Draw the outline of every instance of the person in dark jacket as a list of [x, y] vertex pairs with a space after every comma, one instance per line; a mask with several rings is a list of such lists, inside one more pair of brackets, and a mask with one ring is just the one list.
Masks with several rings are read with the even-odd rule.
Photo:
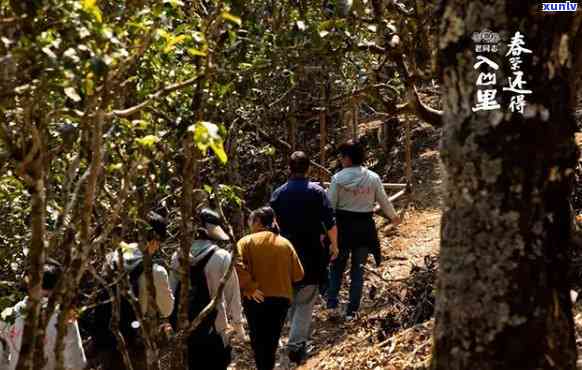
[[387, 195], [379, 175], [363, 166], [364, 152], [362, 145], [357, 141], [351, 140], [339, 146], [339, 158], [343, 168], [340, 172], [333, 176], [328, 194], [332, 206], [335, 210], [338, 229], [339, 256], [332, 265], [330, 273], [330, 282], [327, 305], [331, 316], [337, 316], [338, 296], [348, 259], [351, 253], [351, 268], [350, 272], [351, 282], [349, 297], [349, 302], [346, 312], [346, 319], [351, 320], [359, 309], [362, 294], [364, 278], [363, 269], [369, 253], [373, 254], [378, 265], [381, 261], [380, 247], [373, 215], [375, 204], [379, 203], [384, 214], [397, 226], [401, 221]]
[[287, 349], [291, 362], [302, 363], [306, 356], [306, 346], [309, 339], [312, 320], [313, 307], [319, 292], [319, 287], [322, 282], [327, 271], [328, 257], [328, 252], [322, 244], [322, 236], [326, 233], [331, 242], [330, 250], [332, 260], [338, 256], [337, 231], [333, 210], [323, 188], [308, 180], [307, 175], [310, 165], [309, 157], [303, 152], [297, 151], [292, 154], [289, 161], [290, 177], [288, 181], [273, 192], [270, 203], [275, 212], [281, 231], [281, 235], [288, 239], [293, 244], [305, 271], [305, 278], [299, 283], [294, 286], [293, 300], [289, 315], [291, 327]]

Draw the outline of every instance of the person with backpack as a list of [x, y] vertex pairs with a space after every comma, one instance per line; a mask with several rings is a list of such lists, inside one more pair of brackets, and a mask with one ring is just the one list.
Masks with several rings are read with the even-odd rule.
[[338, 306], [338, 297], [344, 273], [348, 259], [351, 254], [351, 260], [349, 302], [345, 315], [346, 320], [351, 320], [359, 310], [364, 280], [364, 268], [369, 252], [373, 255], [377, 264], [381, 263], [380, 245], [373, 216], [376, 202], [380, 204], [382, 211], [397, 226], [401, 221], [387, 195], [379, 175], [363, 166], [364, 158], [364, 150], [361, 144], [355, 140], [350, 140], [339, 147], [339, 159], [343, 168], [340, 172], [333, 176], [328, 193], [332, 207], [335, 208], [338, 231], [339, 256], [332, 264], [330, 271], [330, 281], [327, 300], [327, 307], [330, 311], [330, 317], [335, 318], [339, 317]]
[[290, 241], [279, 235], [279, 229], [275, 220], [275, 213], [271, 207], [263, 207], [251, 212], [249, 219], [250, 234], [240, 240], [237, 245], [239, 256], [237, 263], [237, 271], [239, 275], [241, 289], [243, 293], [243, 305], [249, 327], [251, 342], [256, 364], [258, 370], [273, 370], [275, 363], [276, 353], [281, 333], [293, 295], [293, 285], [304, 279], [304, 271], [298, 256]]
[[[223, 230], [221, 218], [216, 212], [208, 208], [203, 208], [199, 214], [202, 225], [197, 231], [197, 236], [190, 250], [190, 286], [188, 294], [188, 320], [193, 321], [217, 293], [221, 281], [231, 262], [231, 254], [218, 246], [216, 242], [225, 242], [231, 240]], [[200, 364], [204, 362], [204, 369], [213, 370], [226, 370], [231, 361], [231, 350], [227, 330], [229, 323], [227, 311], [232, 319], [231, 326], [243, 341], [245, 337], [244, 329], [242, 325], [242, 311], [238, 277], [234, 271], [226, 282], [222, 297], [213, 311], [191, 334], [188, 339], [188, 349], [189, 369], [200, 368]], [[176, 328], [179, 315], [181, 294], [180, 267], [179, 253], [175, 252], [172, 257], [171, 283], [176, 299], [176, 305], [171, 319], [172, 325]]]
[[[106, 266], [115, 282], [119, 280], [120, 275], [127, 274], [131, 291], [138, 300], [140, 310], [144, 317], [159, 315], [160, 318], [168, 318], [172, 312], [174, 305], [174, 297], [170, 287], [168, 271], [159, 263], [152, 263], [152, 272], [155, 297], [155, 302], [151, 302], [144, 271], [144, 252], [152, 256], [159, 250], [160, 242], [164, 240], [167, 234], [167, 221], [160, 215], [152, 211], [148, 215], [147, 234], [146, 238], [147, 243], [142, 253], [137, 243], [123, 243], [121, 247], [123, 268], [121, 268], [119, 251], [116, 250], [106, 255]], [[94, 330], [93, 337], [99, 363], [105, 369], [110, 370], [125, 369], [122, 356], [118, 348], [118, 342], [111, 329], [113, 310], [111, 299], [107, 290], [103, 289], [101, 297], [105, 303], [99, 304], [94, 311]], [[146, 369], [146, 351], [138, 317], [126, 294], [120, 290], [119, 315], [119, 330], [125, 341], [130, 359], [134, 370]], [[122, 289], [118, 282], [112, 289]]]
[[[15, 370], [18, 362], [25, 322], [25, 313], [28, 298], [26, 298], [13, 307], [2, 312], [2, 322], [0, 322], [0, 332], [2, 351], [0, 358], [0, 369], [9, 370]], [[64, 347], [63, 352], [64, 366], [65, 370], [81, 370], [86, 367], [87, 362], [77, 321], [74, 315], [69, 315], [65, 335], [63, 339]], [[44, 349], [45, 363], [41, 370], [56, 370], [56, 356], [55, 349], [58, 333], [57, 327], [59, 316], [58, 308], [51, 316], [46, 328], [44, 342]], [[49, 298], [61, 277], [61, 269], [54, 264], [46, 264], [43, 270], [42, 287], [43, 305], [47, 303]]]
[[[273, 192], [270, 203], [275, 212], [281, 230], [281, 234], [291, 242], [297, 253], [305, 271], [305, 277], [294, 286], [293, 301], [289, 316], [291, 325], [287, 349], [290, 361], [299, 364], [303, 362], [307, 355], [307, 343], [309, 339], [314, 305], [318, 296], [320, 287], [324, 283], [331, 252], [331, 261], [338, 256], [337, 235], [334, 213], [324, 189], [315, 183], [309, 181], [307, 175], [310, 165], [309, 157], [303, 151], [297, 151], [292, 154], [289, 161], [290, 177], [288, 181]], [[324, 235], [328, 236], [331, 243], [329, 252], [322, 243], [322, 239]]]

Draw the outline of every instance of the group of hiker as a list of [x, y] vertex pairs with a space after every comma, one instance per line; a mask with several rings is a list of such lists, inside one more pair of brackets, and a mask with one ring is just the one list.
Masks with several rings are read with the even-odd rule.
[[[216, 307], [187, 337], [189, 369], [225, 370], [232, 361], [230, 334], [247, 339], [242, 317], [244, 312], [257, 370], [271, 370], [275, 367], [277, 351], [285, 322], [289, 322], [289, 337], [286, 349], [286, 360], [299, 365], [307, 360], [314, 306], [319, 296], [325, 297], [330, 319], [341, 319], [338, 297], [347, 263], [351, 258], [349, 300], [343, 319], [350, 321], [358, 314], [364, 282], [364, 268], [368, 255], [372, 254], [377, 264], [381, 262], [380, 245], [373, 216], [378, 206], [395, 225], [400, 221], [378, 175], [364, 166], [364, 149], [358, 141], [350, 140], [340, 146], [338, 158], [344, 168], [333, 176], [328, 190], [308, 179], [310, 159], [304, 152], [294, 152], [289, 159], [290, 176], [287, 182], [273, 192], [269, 205], [255, 210], [248, 217], [249, 234], [238, 241], [235, 269], [225, 283]], [[126, 244], [106, 256], [105, 270], [127, 272], [128, 287], [138, 301], [138, 315], [129, 299], [121, 299], [117, 308], [110, 298], [112, 292], [104, 290], [103, 301], [92, 313], [94, 322], [91, 330], [96, 362], [105, 370], [126, 369], [118, 341], [121, 337], [112, 331], [113, 316], [117, 317], [117, 326], [134, 369], [146, 369], [145, 345], [140, 332], [139, 319], [153, 314], [168, 321], [160, 330], [169, 333], [178, 330], [180, 300], [187, 296], [188, 320], [192, 322], [217, 294], [223, 277], [231, 264], [232, 255], [221, 247], [232, 239], [224, 230], [222, 218], [213, 209], [205, 208], [198, 212], [199, 224], [189, 254], [189, 292], [181, 292], [184, 281], [181, 253], [174, 253], [168, 270], [162, 263], [153, 262], [150, 282], [144, 271], [144, 254], [154, 255], [166, 237], [167, 219], [153, 212], [148, 215], [147, 244], [141, 250], [136, 243]], [[16, 321], [0, 323], [0, 368], [15, 369], [22, 339], [24, 299], [11, 311]], [[77, 321], [73, 316], [68, 322], [64, 345], [64, 363], [67, 370], [83, 369], [88, 366]], [[56, 312], [48, 323], [45, 345], [45, 369], [55, 369]], [[44, 272], [43, 295], [49, 297], [60, 277], [58, 266], [47, 265]]]

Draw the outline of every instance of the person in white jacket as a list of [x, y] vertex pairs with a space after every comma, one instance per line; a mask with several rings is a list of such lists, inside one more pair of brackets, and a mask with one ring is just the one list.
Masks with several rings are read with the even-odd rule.
[[[28, 299], [26, 298], [14, 306], [3, 311], [1, 316], [0, 329], [0, 345], [2, 349], [0, 356], [0, 369], [14, 370], [17, 366], [25, 321], [24, 313]], [[86, 367], [87, 361], [83, 347], [77, 320], [72, 317], [68, 319], [64, 341], [64, 349], [63, 354], [65, 370], [80, 370]], [[42, 370], [54, 370], [56, 366], [56, 356], [55, 349], [58, 333], [57, 326], [59, 313], [58, 308], [51, 317], [45, 330], [44, 349], [45, 362]], [[45, 305], [60, 276], [60, 269], [54, 265], [45, 265], [42, 286], [43, 300]]]
[[[197, 230], [197, 236], [190, 249], [190, 264], [194, 266], [201, 261], [207, 259], [204, 269], [210, 300], [215, 296], [220, 285], [220, 281], [230, 265], [231, 259], [231, 254], [217, 245], [217, 241], [228, 241], [229, 237], [224, 231], [221, 226], [220, 216], [210, 208], [205, 208], [200, 211], [200, 218], [203, 223], [203, 227]], [[225, 355], [223, 363], [211, 369], [226, 367], [230, 361], [230, 343], [227, 333], [229, 325], [242, 340], [246, 338], [242, 322], [242, 311], [240, 291], [238, 277], [234, 270], [226, 283], [222, 298], [217, 306], [217, 314], [214, 324], [214, 328], [221, 337], [224, 345], [224, 351], [218, 351]], [[179, 253], [175, 252], [172, 257], [171, 265], [170, 282], [174, 295], [178, 295], [177, 288], [180, 281], [180, 264]], [[211, 257], [206, 259], [211, 253]], [[179, 310], [179, 306], [174, 309]]]
[[377, 203], [394, 225], [398, 225], [401, 221], [384, 189], [380, 176], [363, 165], [365, 157], [363, 146], [358, 141], [350, 140], [338, 147], [340, 160], [343, 169], [332, 177], [328, 195], [331, 205], [335, 211], [338, 232], [339, 256], [331, 265], [329, 286], [327, 300], [327, 307], [330, 311], [330, 317], [339, 317], [338, 307], [339, 299], [339, 294], [348, 260], [351, 260], [349, 302], [346, 312], [345, 318], [351, 321], [359, 310], [364, 281], [364, 267], [366, 263], [368, 254], [372, 254], [378, 266], [382, 261], [381, 250], [373, 215]]

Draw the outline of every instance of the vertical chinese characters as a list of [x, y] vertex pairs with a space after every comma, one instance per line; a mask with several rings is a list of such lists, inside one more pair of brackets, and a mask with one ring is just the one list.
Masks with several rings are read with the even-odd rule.
[[511, 39], [506, 56], [509, 57], [510, 67], [513, 75], [508, 78], [508, 87], [504, 87], [502, 91], [508, 91], [512, 93], [509, 109], [513, 112], [518, 112], [523, 114], [526, 106], [525, 95], [532, 93], [532, 90], [526, 89], [527, 82], [524, 78], [524, 74], [521, 70], [521, 64], [522, 62], [521, 55], [525, 53], [530, 54], [533, 52], [525, 47], [524, 35], [522, 35], [518, 30]]
[[[494, 72], [480, 72], [476, 84], [479, 88], [477, 91], [477, 104], [472, 108], [473, 112], [484, 110], [492, 110], [499, 109], [500, 105], [496, 99], [497, 92], [496, 81], [496, 73]], [[484, 56], [477, 56], [478, 62], [474, 64], [473, 69], [479, 69], [481, 65], [485, 64], [490, 68], [496, 71], [500, 68], [495, 62]], [[480, 88], [485, 87], [487, 88]]]

